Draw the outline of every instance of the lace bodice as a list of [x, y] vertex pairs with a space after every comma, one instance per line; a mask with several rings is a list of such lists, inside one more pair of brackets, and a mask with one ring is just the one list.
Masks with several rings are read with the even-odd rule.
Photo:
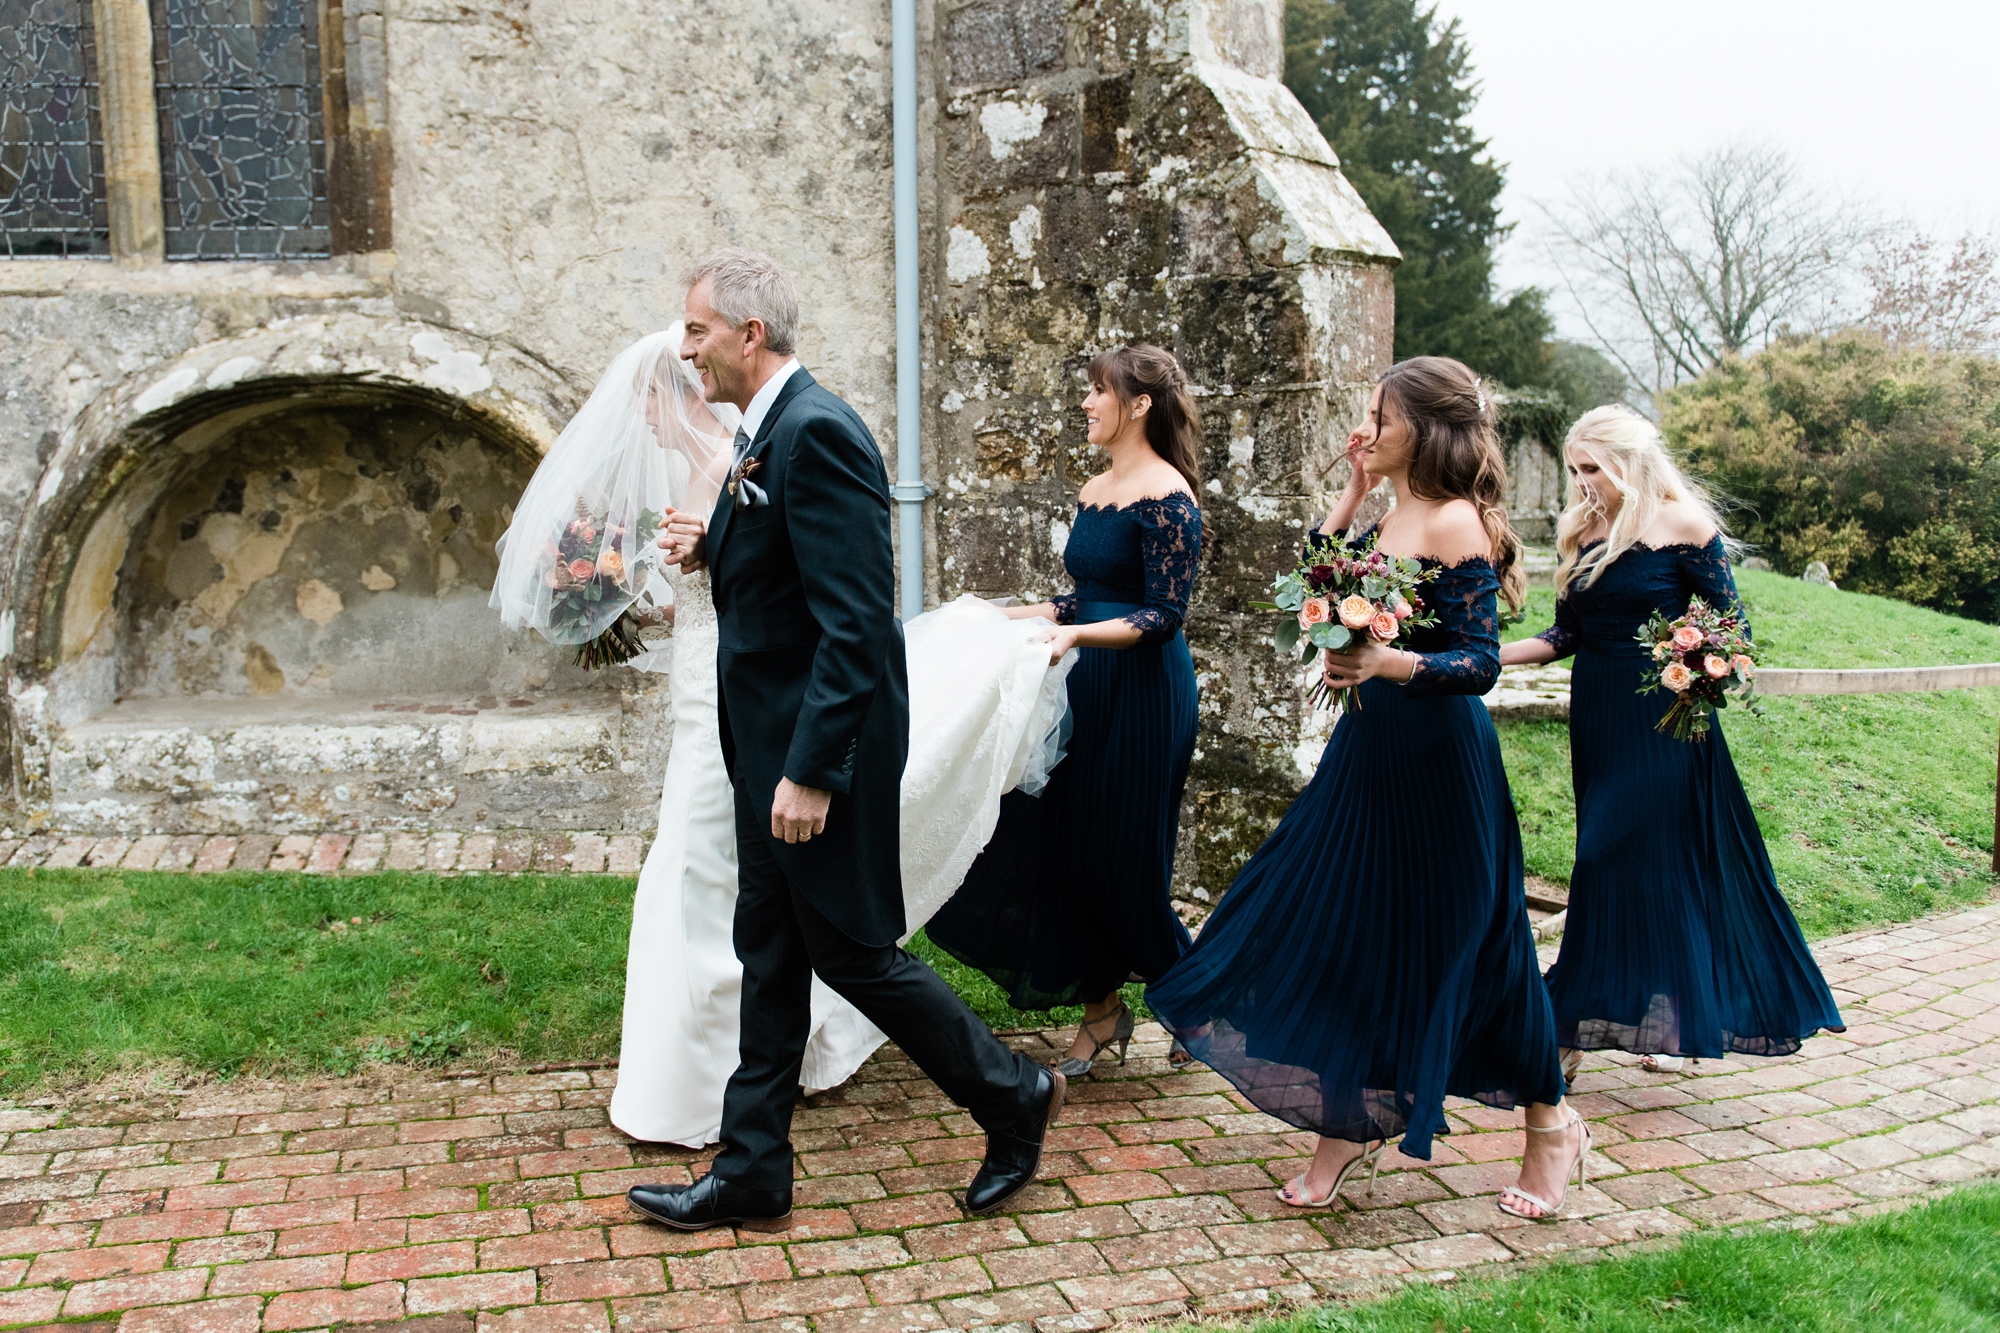
[[1118, 508], [1080, 504], [1064, 553], [1064, 564], [1075, 583], [1074, 593], [1053, 599], [1059, 623], [1075, 623], [1081, 603], [1108, 602], [1140, 605], [1140, 609], [1121, 618], [1141, 630], [1141, 644], [1170, 641], [1181, 629], [1193, 588], [1201, 549], [1202, 523], [1199, 507], [1191, 496], [1177, 492], [1164, 497], [1142, 499]]
[[712, 599], [707, 573], [681, 574], [668, 575], [673, 584], [675, 613], [674, 632], [676, 637], [692, 634], [716, 634], [718, 630], [717, 614]]
[[1419, 655], [1416, 672], [1404, 688], [1416, 695], [1483, 695], [1492, 689], [1499, 677], [1497, 594], [1501, 583], [1492, 562], [1477, 556], [1448, 567], [1430, 557], [1419, 557], [1423, 564], [1438, 570], [1437, 578], [1423, 587], [1422, 595], [1437, 612], [1439, 624], [1412, 632], [1408, 648]]
[[1682, 543], [1655, 547], [1637, 543], [1600, 571], [1590, 587], [1571, 586], [1557, 601], [1554, 626], [1535, 637], [1551, 645], [1559, 659], [1584, 648], [1609, 655], [1638, 656], [1646, 651], [1634, 639], [1641, 626], [1656, 612], [1672, 617], [1684, 613], [1690, 597], [1698, 596], [1714, 608], [1742, 608], [1722, 538], [1719, 534], [1706, 544]]
[[[1451, 566], [1429, 556], [1417, 556], [1421, 564], [1438, 572], [1436, 578], [1424, 585], [1419, 595], [1437, 615], [1438, 624], [1413, 631], [1404, 648], [1420, 657], [1414, 674], [1403, 688], [1412, 695], [1485, 695], [1500, 677], [1497, 596], [1501, 581], [1491, 560], [1476, 555]], [[1346, 542], [1358, 549], [1377, 529], [1373, 527]]]

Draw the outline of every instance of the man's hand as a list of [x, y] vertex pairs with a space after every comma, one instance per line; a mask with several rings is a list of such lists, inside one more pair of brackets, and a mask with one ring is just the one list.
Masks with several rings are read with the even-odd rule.
[[771, 832], [773, 836], [789, 844], [804, 842], [824, 830], [832, 793], [826, 790], [795, 785], [789, 778], [781, 778], [774, 795]]
[[664, 523], [656, 544], [667, 553], [665, 562], [679, 566], [684, 573], [698, 573], [706, 564], [706, 524], [698, 514], [670, 509], [664, 515]]

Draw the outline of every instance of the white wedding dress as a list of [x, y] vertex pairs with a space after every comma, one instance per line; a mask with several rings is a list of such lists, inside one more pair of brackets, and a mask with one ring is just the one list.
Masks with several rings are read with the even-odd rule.
[[[733, 799], [719, 748], [716, 665], [717, 626], [705, 576], [675, 577], [675, 625], [668, 653], [674, 733], [663, 786], [658, 832], [638, 881], [628, 956], [619, 1076], [609, 1111], [612, 1124], [638, 1140], [700, 1146], [718, 1140], [725, 1084], [737, 1065], [741, 968], [731, 943], [737, 872]], [[912, 740], [903, 782], [901, 843], [907, 920], [911, 934], [950, 897], [994, 829], [1000, 796], [1017, 785], [1036, 791], [1060, 758], [1067, 666], [1048, 666], [1045, 621], [1011, 620], [980, 599], [967, 597], [906, 624]], [[800, 1080], [809, 1092], [843, 1083], [886, 1037], [815, 976], [812, 986], [812, 1026]]]

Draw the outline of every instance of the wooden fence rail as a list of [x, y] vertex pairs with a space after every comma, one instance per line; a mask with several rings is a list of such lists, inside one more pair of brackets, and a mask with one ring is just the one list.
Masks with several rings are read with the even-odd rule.
[[2000, 686], [2000, 663], [1910, 668], [1826, 670], [1766, 668], [1757, 672], [1756, 683], [1758, 694], [1823, 696], [1889, 692], [1921, 692], [1992, 686]]
[[[1830, 670], [1767, 668], [1757, 672], [1757, 691], [1763, 695], [1827, 696], [1887, 692], [1924, 692], [1968, 688], [2000, 686], [2000, 663], [1909, 668]], [[1993, 870], [2000, 874], [2000, 763], [1996, 763], [1996, 783]]]

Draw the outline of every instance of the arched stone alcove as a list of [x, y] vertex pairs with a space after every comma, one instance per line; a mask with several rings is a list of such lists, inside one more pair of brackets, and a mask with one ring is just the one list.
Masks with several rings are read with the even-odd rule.
[[536, 635], [506, 631], [488, 606], [497, 539], [569, 401], [560, 380], [522, 357], [426, 326], [351, 320], [345, 328], [267, 329], [116, 387], [85, 412], [43, 479], [44, 497], [16, 552], [10, 708], [20, 803], [61, 828], [131, 832], [325, 831], [393, 827], [622, 827], [648, 824], [653, 799], [645, 778], [665, 749], [659, 697], [636, 672], [585, 673]]

